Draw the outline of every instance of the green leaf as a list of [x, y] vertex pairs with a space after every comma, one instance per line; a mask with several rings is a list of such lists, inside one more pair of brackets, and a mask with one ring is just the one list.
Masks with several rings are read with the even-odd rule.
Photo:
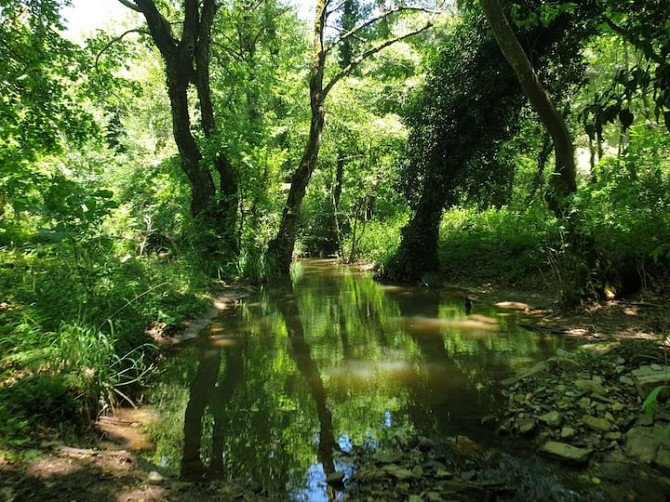
[[657, 386], [657, 387], [653, 389], [644, 401], [642, 405], [643, 410], [649, 415], [652, 415], [658, 408], [658, 396], [663, 390], [670, 389], [670, 386], [667, 385]]

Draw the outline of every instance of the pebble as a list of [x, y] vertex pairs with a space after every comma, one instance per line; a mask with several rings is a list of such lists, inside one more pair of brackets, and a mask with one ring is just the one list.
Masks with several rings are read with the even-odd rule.
[[148, 475], [147, 478], [147, 482], [150, 484], [155, 484], [153, 485], [162, 484], [164, 481], [164, 477], [159, 473], [155, 471], [151, 471]]

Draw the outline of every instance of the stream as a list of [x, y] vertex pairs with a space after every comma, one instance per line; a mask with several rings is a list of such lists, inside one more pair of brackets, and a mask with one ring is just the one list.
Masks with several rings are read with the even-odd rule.
[[404, 434], [439, 439], [462, 434], [488, 448], [502, 446], [494, 425], [485, 425], [498, 404], [498, 382], [541, 360], [551, 357], [564, 342], [560, 338], [527, 332], [518, 326], [518, 316], [477, 301], [466, 315], [465, 293], [423, 288], [376, 284], [370, 273], [329, 260], [302, 260], [295, 264], [290, 279], [267, 284], [254, 296], [220, 314], [197, 339], [190, 341], [165, 364], [162, 381], [148, 397], [150, 407], [157, 409], [162, 419], [149, 430], [156, 445], [150, 459], [171, 474], [193, 479], [210, 478], [243, 479], [263, 488], [270, 495], [288, 500], [329, 501], [327, 475], [344, 471], [344, 486], [356, 467], [338, 453], [362, 445], [381, 445]]

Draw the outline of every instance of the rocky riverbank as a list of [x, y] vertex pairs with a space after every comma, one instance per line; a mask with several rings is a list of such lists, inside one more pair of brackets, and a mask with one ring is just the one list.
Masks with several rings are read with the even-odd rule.
[[[670, 422], [670, 414], [662, 393], [654, 411], [645, 412], [641, 405], [652, 390], [666, 383], [670, 374], [670, 367], [664, 363], [664, 348], [657, 343], [636, 341], [603, 343], [583, 345], [571, 353], [560, 349], [554, 357], [500, 383], [506, 404], [497, 415], [484, 418], [502, 435], [533, 444], [535, 453], [522, 458], [498, 451], [486, 450], [462, 435], [443, 442], [432, 442], [427, 439], [413, 438], [389, 450], [353, 450], [354, 463], [362, 466], [351, 476], [349, 493], [357, 500], [401, 500], [437, 502], [447, 500], [531, 500], [535, 501], [584, 500], [667, 500], [670, 496], [670, 439], [664, 434]], [[539, 457], [550, 461], [537, 463]]]

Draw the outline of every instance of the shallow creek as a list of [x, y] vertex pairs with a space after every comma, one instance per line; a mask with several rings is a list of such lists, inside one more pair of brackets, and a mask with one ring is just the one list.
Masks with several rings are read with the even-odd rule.
[[297, 500], [328, 500], [326, 476], [344, 470], [345, 479], [356, 467], [332, 452], [366, 444], [377, 445], [406, 434], [437, 439], [464, 435], [487, 447], [505, 448], [492, 425], [482, 425], [497, 406], [498, 381], [553, 355], [563, 342], [559, 338], [534, 334], [517, 327], [517, 316], [477, 302], [466, 315], [465, 293], [438, 291], [427, 288], [382, 285], [373, 281], [371, 274], [327, 260], [306, 260], [296, 263], [291, 279], [266, 285], [254, 296], [218, 316], [198, 338], [187, 343], [166, 365], [162, 382], [149, 396], [150, 406], [157, 410], [162, 420], [150, 428], [156, 446], [150, 458], [173, 474], [193, 478], [218, 477], [249, 480], [276, 497]]

